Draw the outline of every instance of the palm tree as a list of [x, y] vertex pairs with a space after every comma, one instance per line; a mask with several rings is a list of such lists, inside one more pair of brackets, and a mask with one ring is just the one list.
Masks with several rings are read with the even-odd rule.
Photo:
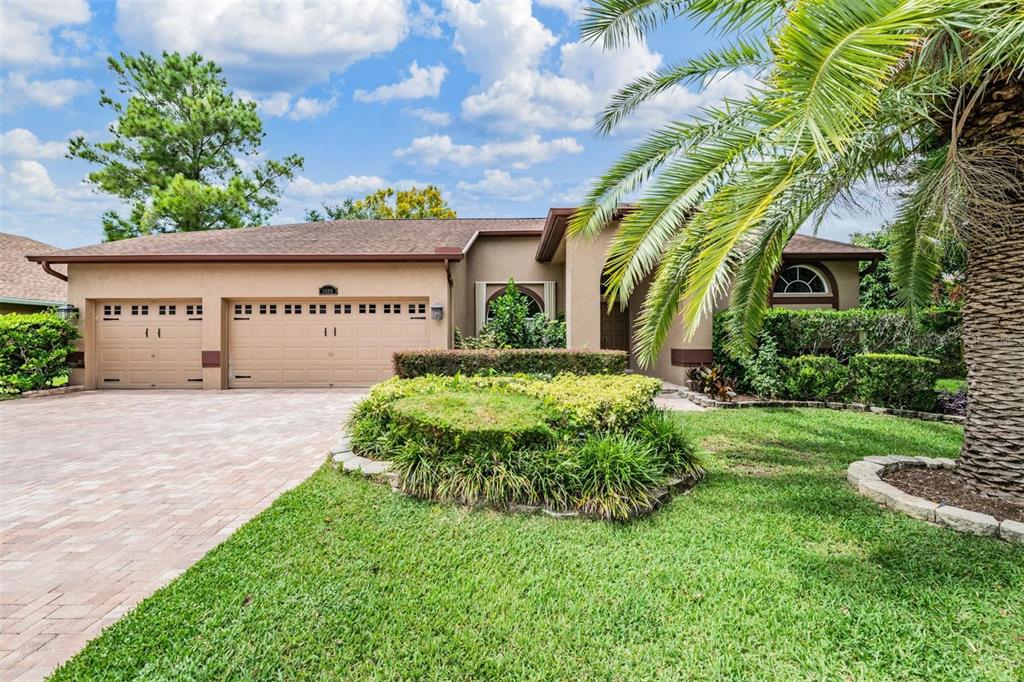
[[941, 245], [953, 236], [969, 253], [964, 339], [970, 396], [964, 443], [957, 470], [966, 484], [987, 495], [1024, 497], [1024, 1], [1013, 0], [593, 0], [582, 22], [582, 35], [612, 48], [638, 40], [667, 21], [684, 17], [722, 33], [727, 47], [637, 78], [617, 92], [597, 124], [606, 133], [638, 107], [668, 89], [685, 84], [704, 86], [726, 72], [741, 70], [754, 78], [749, 96], [710, 108], [691, 121], [666, 123], [627, 153], [598, 180], [570, 224], [571, 234], [592, 236], [612, 224], [627, 196], [641, 196], [617, 224], [604, 274], [613, 299], [626, 300], [642, 279], [652, 279], [635, 331], [638, 361], [651, 364], [677, 315], [691, 328], [731, 286], [730, 343], [735, 350], [753, 347], [785, 244], [801, 226], [817, 223], [836, 202], [851, 200], [856, 189], [870, 182], [899, 189], [893, 270], [904, 304], [911, 308], [926, 303], [941, 258]]

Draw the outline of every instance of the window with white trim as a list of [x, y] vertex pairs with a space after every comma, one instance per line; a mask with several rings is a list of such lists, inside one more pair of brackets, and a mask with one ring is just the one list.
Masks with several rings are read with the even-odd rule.
[[811, 266], [803, 264], [789, 266], [782, 270], [776, 280], [773, 291], [777, 294], [792, 295], [825, 295], [830, 294], [825, 276], [817, 269]]

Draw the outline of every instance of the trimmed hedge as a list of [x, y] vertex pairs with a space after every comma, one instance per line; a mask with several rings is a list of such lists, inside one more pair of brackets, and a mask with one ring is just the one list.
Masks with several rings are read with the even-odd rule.
[[[825, 310], [795, 310], [776, 308], [766, 312], [762, 334], [776, 341], [779, 357], [793, 357], [810, 354], [834, 356], [842, 362], [859, 353], [886, 353], [909, 354], [933, 358], [939, 361], [941, 376], [962, 376], [966, 374], [962, 350], [962, 315], [958, 309], [928, 308], [913, 316], [897, 310], [873, 310], [858, 308], [843, 311]], [[713, 329], [713, 349], [716, 362], [724, 365], [729, 375], [741, 380], [741, 387], [750, 388], [745, 379], [743, 363], [729, 355], [726, 349], [727, 336], [726, 329], [731, 313], [724, 311], [715, 315]]]
[[554, 374], [567, 373], [579, 375], [600, 374], [621, 374], [627, 369], [627, 355], [625, 351], [608, 350], [537, 349], [485, 349], [481, 350], [446, 350], [400, 351], [393, 354], [394, 373], [401, 378], [411, 378], [429, 375], [453, 376], [457, 374], [470, 375], [489, 373], [508, 375], [521, 374]]
[[922, 411], [933, 411], [936, 405], [936, 393], [934, 388], [940, 366], [939, 361], [929, 358], [898, 354], [865, 353], [851, 357], [849, 364], [850, 376], [857, 399], [867, 404]]
[[849, 385], [849, 371], [833, 357], [806, 355], [782, 360], [783, 394], [786, 399], [827, 401], [840, 400], [847, 396]]
[[56, 379], [67, 374], [69, 367], [68, 355], [75, 350], [75, 342], [79, 337], [78, 329], [74, 324], [58, 317], [52, 312], [45, 313], [0, 315], [0, 391], [26, 391], [47, 388]]

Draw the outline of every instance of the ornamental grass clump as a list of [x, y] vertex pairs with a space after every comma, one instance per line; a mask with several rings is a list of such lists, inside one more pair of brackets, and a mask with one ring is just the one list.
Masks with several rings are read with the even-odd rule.
[[394, 379], [381, 383], [355, 408], [348, 424], [353, 450], [362, 456], [389, 460], [398, 485], [406, 493], [438, 501], [507, 509], [517, 505], [541, 506], [554, 511], [577, 511], [594, 517], [624, 520], [654, 509], [668, 484], [680, 479], [695, 481], [704, 473], [677, 419], [655, 409], [652, 401], [660, 382], [643, 376], [559, 376], [547, 381], [528, 377], [422, 377], [408, 380]]

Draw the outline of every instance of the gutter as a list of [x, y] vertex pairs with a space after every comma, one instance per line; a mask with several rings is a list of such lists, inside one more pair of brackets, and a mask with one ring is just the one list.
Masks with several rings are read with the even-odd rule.
[[174, 263], [183, 262], [439, 262], [450, 260], [462, 260], [464, 253], [441, 253], [431, 254], [424, 253], [408, 254], [218, 254], [151, 254], [107, 255], [26, 256], [29, 261], [41, 263], [47, 272], [66, 280], [64, 276], [48, 268], [50, 263], [121, 263], [144, 262]]
[[52, 307], [62, 305], [65, 301], [52, 301], [46, 300], [26, 299], [7, 297], [0, 297], [0, 303], [19, 305], [25, 305], [45, 307]]
[[29, 256], [29, 260], [35, 260], [41, 264], [42, 268], [46, 273], [63, 281], [68, 282], [68, 276], [55, 270], [51, 267], [50, 262], [46, 260], [37, 260]]

